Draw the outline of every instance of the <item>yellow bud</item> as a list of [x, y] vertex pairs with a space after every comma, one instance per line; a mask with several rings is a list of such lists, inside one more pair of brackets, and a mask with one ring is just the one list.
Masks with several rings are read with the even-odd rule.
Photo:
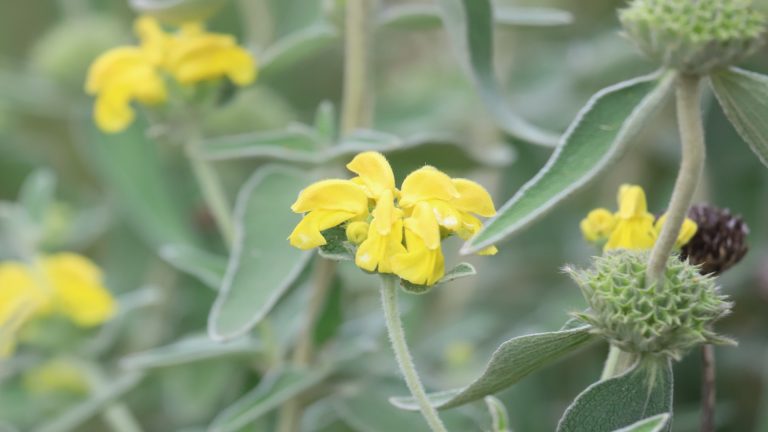
[[356, 221], [348, 224], [346, 230], [346, 235], [349, 241], [355, 244], [360, 244], [366, 240], [368, 235], [369, 227], [369, 223], [360, 221]]
[[581, 220], [580, 227], [582, 232], [586, 240], [593, 243], [604, 241], [609, 237], [616, 224], [616, 218], [611, 212], [603, 208], [598, 208], [590, 212], [585, 219]]

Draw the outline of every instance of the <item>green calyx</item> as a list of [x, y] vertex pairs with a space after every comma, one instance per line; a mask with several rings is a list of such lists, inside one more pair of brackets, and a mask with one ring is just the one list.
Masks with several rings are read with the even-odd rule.
[[686, 73], [704, 75], [713, 70], [734, 64], [755, 51], [762, 44], [766, 26], [766, 16], [751, 7], [751, 0], [633, 0], [627, 8], [620, 11], [619, 17], [628, 35], [645, 53], [669, 67]]
[[669, 258], [663, 281], [646, 286], [647, 252], [636, 252], [620, 250], [594, 259], [592, 268], [586, 269], [566, 268], [566, 272], [577, 282], [589, 306], [588, 312], [576, 314], [578, 318], [592, 325], [595, 333], [603, 336], [612, 344], [624, 351], [640, 355], [664, 356], [679, 359], [691, 348], [702, 343], [719, 344], [734, 344], [731, 340], [718, 335], [711, 329], [712, 323], [730, 312], [731, 305], [721, 293], [713, 277], [700, 274], [698, 268], [673, 256]]

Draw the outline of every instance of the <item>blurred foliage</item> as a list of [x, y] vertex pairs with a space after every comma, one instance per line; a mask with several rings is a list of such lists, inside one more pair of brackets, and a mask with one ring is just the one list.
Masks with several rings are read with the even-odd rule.
[[[124, 401], [148, 431], [202, 431], [243, 395], [273, 386], [263, 374], [283, 359], [296, 335], [307, 294], [306, 275], [299, 277], [273, 311], [275, 317], [252, 331], [247, 346], [223, 350], [214, 358], [194, 357], [195, 339], [179, 353], [177, 341], [203, 333], [216, 293], [196, 279], [172, 268], [161, 256], [159, 247], [173, 242], [194, 245], [224, 255], [213, 224], [177, 147], [155, 143], [140, 124], [124, 135], [107, 138], [91, 131], [88, 100], [81, 91], [86, 65], [103, 49], [129, 39], [133, 12], [125, 1], [72, 0], [0, 1], [0, 201], [14, 201], [25, 178], [38, 167], [51, 169], [59, 178], [57, 200], [82, 219], [69, 247], [87, 254], [104, 268], [109, 285], [124, 306], [121, 317], [92, 336], [84, 350], [99, 361], [114, 384], [123, 384]], [[407, 332], [426, 385], [432, 390], [462, 386], [476, 377], [500, 342], [529, 332], [557, 330], [567, 318], [566, 313], [584, 308], [578, 289], [559, 269], [566, 263], [585, 265], [593, 253], [578, 232], [578, 223], [590, 208], [612, 204], [619, 183], [638, 183], [650, 192], [649, 208], [665, 208], [679, 160], [671, 104], [642, 131], [638, 144], [597, 181], [522, 233], [499, 245], [500, 253], [491, 259], [470, 259], [479, 275], [439, 287], [426, 297], [403, 296]], [[490, 188], [497, 204], [504, 202], [541, 168], [551, 151], [500, 135], [454, 55], [441, 28], [411, 30], [380, 28], [374, 34], [375, 127], [400, 137], [433, 130], [445, 133], [478, 155], [501, 144], [516, 152], [514, 164], [485, 166], [483, 158], [455, 161], [465, 153], [446, 155], [440, 146], [399, 153], [392, 160], [397, 175], [429, 162], [453, 175], [470, 176]], [[750, 227], [751, 251], [743, 262], [721, 279], [725, 290], [736, 302], [734, 313], [719, 324], [719, 331], [739, 339], [739, 348], [718, 348], [718, 424], [721, 431], [764, 431], [768, 424], [768, 228], [768, 173], [733, 129], [709, 94], [706, 124], [709, 155], [705, 181], [698, 198], [741, 214]], [[592, 93], [613, 83], [653, 71], [651, 65], [620, 35], [616, 13], [623, 1], [499, 0], [500, 5], [556, 7], [573, 13], [573, 24], [556, 27], [496, 27], [496, 71], [513, 107], [533, 123], [552, 130], [563, 130]], [[334, 296], [322, 315], [316, 337], [329, 368], [315, 381], [302, 381], [309, 404], [304, 431], [423, 430], [418, 415], [394, 409], [385, 399], [405, 393], [384, 337], [375, 283], [348, 263], [343, 263]], [[260, 77], [257, 86], [222, 100], [218, 113], [206, 119], [205, 129], [213, 137], [281, 129], [291, 123], [313, 124], [318, 106], [325, 100], [339, 106], [342, 72], [341, 38], [328, 37], [329, 43], [317, 45]], [[565, 406], [598, 376], [607, 347], [597, 343], [565, 360], [566, 367], [548, 367], [496, 396], [508, 407], [510, 429], [527, 432], [552, 431]], [[226, 2], [209, 26], [244, 39], [255, 52], [267, 54], [274, 43], [324, 21], [339, 24], [339, 1], [265, 0], [261, 11], [247, 13], [235, 0]], [[0, 420], [26, 431], [86, 403], [88, 396], [36, 395], [23, 390], [24, 373], [46, 360], [32, 350], [2, 365], [0, 372]], [[700, 360], [694, 353], [675, 365], [675, 431], [698, 431]], [[265, 160], [258, 158], [219, 162], [228, 191], [236, 191]], [[469, 430], [488, 429], [491, 420], [481, 401], [450, 412], [449, 423]], [[274, 416], [267, 416], [240, 431], [274, 431]], [[109, 430], [104, 418], [92, 415], [77, 430]], [[768, 71], [768, 50], [763, 50], [747, 65], [753, 70]], [[262, 399], [250, 402], [270, 413], [282, 402]], [[159, 366], [135, 356], [152, 353], [167, 363]], [[380, 8], [398, 7], [406, 1], [381, 0]], [[459, 258], [448, 254], [449, 269]]]

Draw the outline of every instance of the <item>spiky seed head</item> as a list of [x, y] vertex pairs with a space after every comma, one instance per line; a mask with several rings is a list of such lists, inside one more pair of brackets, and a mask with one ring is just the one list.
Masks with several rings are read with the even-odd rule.
[[618, 250], [593, 259], [593, 267], [586, 269], [565, 268], [567, 272], [579, 286], [589, 306], [589, 311], [575, 315], [593, 327], [593, 331], [624, 351], [640, 355], [664, 356], [679, 359], [691, 348], [701, 343], [732, 344], [731, 340], [717, 335], [712, 329], [713, 322], [729, 313], [731, 304], [720, 292], [714, 277], [700, 274], [699, 268], [673, 255], [668, 261], [666, 272], [660, 282], [646, 286], [646, 275], [648, 252]]
[[735, 64], [758, 49], [764, 38], [766, 27], [766, 16], [753, 9], [751, 0], [632, 0], [628, 7], [620, 11], [619, 17], [627, 34], [647, 55], [669, 67], [686, 73], [704, 75], [715, 69]]

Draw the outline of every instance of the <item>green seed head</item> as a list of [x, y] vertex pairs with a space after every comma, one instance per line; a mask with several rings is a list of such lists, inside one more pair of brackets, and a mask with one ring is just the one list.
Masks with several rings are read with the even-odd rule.
[[713, 277], [700, 274], [698, 268], [673, 256], [668, 260], [666, 273], [660, 282], [646, 286], [647, 252], [635, 252], [620, 250], [594, 259], [592, 268], [582, 270], [566, 268], [566, 272], [577, 282], [590, 308], [587, 312], [576, 315], [581, 319], [593, 326], [595, 333], [600, 334], [622, 350], [641, 355], [661, 355], [678, 359], [691, 348], [701, 343], [729, 344], [733, 342], [714, 333], [711, 328], [713, 322], [729, 313], [731, 305], [720, 293]]
[[706, 74], [715, 69], [734, 64], [755, 51], [762, 44], [766, 26], [766, 17], [751, 7], [752, 0], [632, 0], [629, 7], [620, 11], [619, 17], [628, 35], [646, 54], [667, 66], [691, 74]]

